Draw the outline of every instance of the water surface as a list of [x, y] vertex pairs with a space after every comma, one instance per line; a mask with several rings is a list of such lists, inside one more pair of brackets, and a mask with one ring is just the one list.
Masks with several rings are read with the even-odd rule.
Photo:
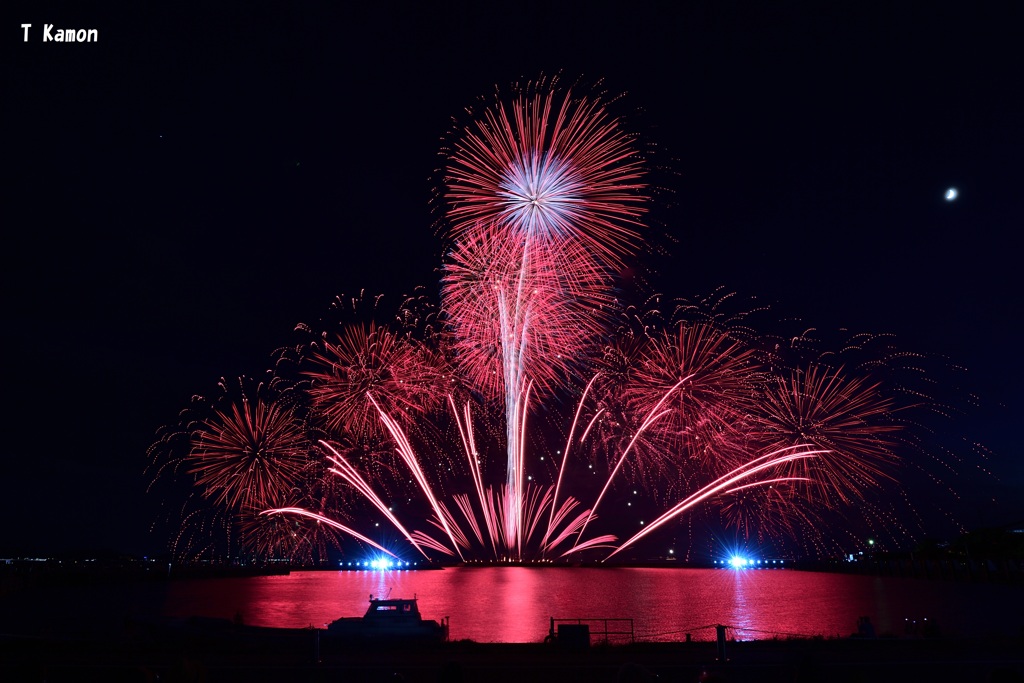
[[451, 638], [490, 642], [533, 642], [543, 639], [551, 619], [632, 619], [637, 639], [652, 640], [714, 639], [714, 624], [731, 626], [730, 638], [753, 639], [793, 636], [847, 636], [855, 631], [859, 616], [869, 616], [877, 632], [902, 635], [916, 619], [920, 631], [926, 618], [946, 635], [978, 636], [1018, 632], [1024, 589], [1018, 586], [975, 584], [781, 570], [734, 570], [631, 568], [542, 568], [496, 567], [397, 572], [295, 572], [290, 575], [171, 583], [162, 612], [172, 615], [200, 614], [230, 618], [239, 612], [248, 624], [285, 627], [322, 626], [340, 616], [363, 614], [370, 596], [419, 597], [421, 612], [428, 618], [450, 617]]
[[280, 576], [177, 580], [25, 589], [0, 597], [0, 632], [66, 636], [112, 635], [122, 631], [129, 617], [185, 617], [195, 615], [232, 619], [239, 613], [247, 624], [278, 627], [322, 627], [337, 617], [363, 614], [370, 596], [418, 597], [422, 614], [431, 619], [450, 617], [451, 638], [487, 642], [538, 642], [547, 634], [550, 619], [632, 619], [638, 640], [714, 639], [714, 624], [728, 625], [730, 638], [753, 639], [793, 636], [848, 636], [856, 630], [858, 617], [869, 616], [879, 634], [905, 635], [907, 623], [928, 619], [947, 636], [1019, 635], [1024, 621], [1024, 585], [964, 583], [781, 570], [731, 570], [660, 568], [541, 568], [493, 567], [447, 569], [440, 571], [303, 571]]

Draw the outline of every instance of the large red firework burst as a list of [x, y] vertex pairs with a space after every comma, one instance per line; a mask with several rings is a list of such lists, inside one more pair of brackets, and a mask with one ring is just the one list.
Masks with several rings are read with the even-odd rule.
[[381, 434], [383, 430], [379, 413], [422, 415], [443, 402], [451, 373], [446, 373], [439, 357], [422, 344], [414, 343], [409, 337], [397, 334], [391, 329], [357, 323], [346, 326], [332, 339], [325, 337], [310, 354], [312, 368], [306, 373], [312, 380], [309, 392], [329, 431], [347, 433], [360, 440]]
[[299, 487], [306, 481], [303, 472], [308, 463], [309, 446], [301, 423], [293, 409], [279, 402], [265, 400], [259, 393], [252, 399], [244, 393], [239, 401], [214, 408], [211, 416], [201, 421], [193, 432], [188, 471], [196, 475], [196, 482], [213, 501], [235, 510], [279, 505], [294, 487]]
[[662, 414], [652, 434], [664, 458], [677, 461], [688, 460], [690, 469], [711, 472], [733, 469], [749, 450], [743, 442], [762, 372], [753, 358], [753, 351], [724, 331], [708, 323], [680, 324], [674, 332], [659, 332], [652, 337], [636, 367], [625, 397], [636, 414], [647, 414], [660, 402]]
[[798, 444], [812, 444], [823, 451], [823, 455], [813, 461], [798, 461], [789, 468], [789, 473], [808, 481], [804, 494], [828, 503], [834, 496], [845, 505], [863, 496], [864, 491], [892, 478], [891, 467], [898, 459], [899, 444], [897, 437], [904, 427], [892, 417], [896, 409], [893, 399], [884, 395], [879, 384], [861, 376], [846, 375], [842, 370], [811, 363], [806, 369], [795, 370], [787, 377], [780, 377], [769, 383], [759, 403], [758, 430], [770, 448]]
[[541, 82], [505, 103], [499, 98], [463, 129], [448, 156], [445, 181], [450, 208], [447, 213], [454, 238], [482, 223], [495, 225], [508, 232], [506, 239], [551, 240], [563, 245], [579, 245], [610, 265], [620, 264], [622, 256], [636, 246], [646, 197], [643, 184], [644, 166], [631, 139], [598, 98], [578, 98]]

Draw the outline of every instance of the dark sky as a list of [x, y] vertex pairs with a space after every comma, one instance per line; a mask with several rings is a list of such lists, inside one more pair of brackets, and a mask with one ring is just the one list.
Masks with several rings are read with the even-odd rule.
[[[656, 284], [669, 295], [691, 296], [724, 286], [821, 327], [892, 333], [906, 348], [944, 355], [969, 369], [963, 387], [979, 394], [982, 408], [964, 427], [994, 449], [992, 488], [966, 490], [975, 505], [968, 524], [1007, 522], [1020, 513], [1024, 482], [1018, 444], [1021, 410], [1019, 233], [1024, 222], [1023, 12], [1012, 3], [602, 3], [426, 4], [412, 10], [390, 3], [174, 3], [139, 3], [123, 13], [88, 6], [27, 3], [3, 13], [4, 324], [5, 394], [0, 552], [106, 548], [136, 552], [159, 551], [162, 541], [147, 534], [152, 502], [144, 495], [146, 451], [160, 426], [174, 420], [193, 394], [213, 392], [218, 378], [260, 373], [273, 350], [292, 341], [295, 323], [318, 320], [336, 295], [365, 291], [396, 296], [421, 285], [436, 289], [443, 245], [434, 228], [433, 177], [451, 118], [497, 87], [555, 72], [627, 94], [617, 105], [666, 167], [654, 178], [666, 190], [651, 208], [651, 223], [675, 240], [670, 258], [657, 259]], [[100, 30], [98, 44], [42, 43], [43, 24]], [[942, 198], [950, 185], [961, 191], [955, 203]], [[28, 42], [22, 42], [22, 23], [32, 23]]]

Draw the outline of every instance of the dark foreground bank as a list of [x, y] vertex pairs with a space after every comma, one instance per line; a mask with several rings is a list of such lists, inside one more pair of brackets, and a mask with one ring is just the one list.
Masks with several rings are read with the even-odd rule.
[[483, 644], [466, 641], [428, 644], [329, 643], [311, 631], [286, 643], [240, 638], [168, 637], [136, 632], [115, 640], [95, 641], [0, 637], [0, 680], [57, 683], [68, 681], [216, 681], [253, 683], [289, 681], [375, 683], [399, 681], [450, 681], [596, 683], [607, 681], [717, 681], [765, 683], [821, 681], [826, 683], [906, 681], [1024, 681], [1024, 640], [854, 639], [726, 642], [726, 661], [720, 661], [717, 643], [637, 643], [615, 646], [568, 647], [557, 644]]

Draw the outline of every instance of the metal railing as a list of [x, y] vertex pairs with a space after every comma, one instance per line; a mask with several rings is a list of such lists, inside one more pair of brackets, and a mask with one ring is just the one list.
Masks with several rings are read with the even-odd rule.
[[630, 618], [558, 618], [550, 617], [550, 628], [548, 638], [553, 641], [557, 639], [557, 625], [564, 624], [588, 626], [591, 638], [599, 642], [635, 642], [634, 620]]

